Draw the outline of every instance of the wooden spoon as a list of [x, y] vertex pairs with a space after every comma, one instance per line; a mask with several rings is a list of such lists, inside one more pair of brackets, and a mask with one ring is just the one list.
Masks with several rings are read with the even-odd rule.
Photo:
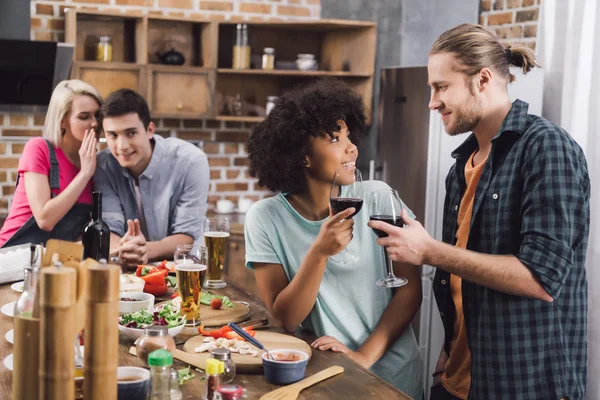
[[296, 400], [300, 393], [300, 391], [313, 385], [319, 382], [341, 373], [345, 370], [340, 366], [333, 366], [319, 372], [311, 376], [293, 384], [279, 388], [260, 397], [260, 400]]

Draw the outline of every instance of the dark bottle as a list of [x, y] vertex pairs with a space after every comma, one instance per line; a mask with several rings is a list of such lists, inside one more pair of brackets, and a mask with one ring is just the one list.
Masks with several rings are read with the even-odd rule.
[[102, 222], [102, 192], [94, 190], [93, 195], [92, 214], [91, 219], [82, 231], [82, 243], [84, 247], [83, 255], [83, 259], [90, 258], [97, 260], [103, 259], [107, 260], [109, 259], [110, 237], [110, 231], [106, 223]]

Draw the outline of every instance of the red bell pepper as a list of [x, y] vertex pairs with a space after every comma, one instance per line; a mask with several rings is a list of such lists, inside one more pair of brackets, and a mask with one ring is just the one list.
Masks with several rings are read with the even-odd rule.
[[162, 296], [166, 294], [168, 290], [168, 288], [166, 284], [163, 279], [163, 282], [158, 284], [154, 284], [146, 283], [144, 287], [144, 292], [149, 293], [157, 297], [158, 297]]
[[[246, 340], [237, 333], [236, 332], [230, 331], [231, 332], [226, 332], [224, 336], [225, 338], [230, 340], [232, 339], [236, 339], [245, 341]], [[243, 328], [245, 332], [249, 334], [250, 336], [254, 337], [257, 331], [251, 330], [251, 328]]]

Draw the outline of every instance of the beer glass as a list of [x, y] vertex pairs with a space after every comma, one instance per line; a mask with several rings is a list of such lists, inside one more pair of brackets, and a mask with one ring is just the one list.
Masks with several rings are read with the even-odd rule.
[[204, 222], [204, 235], [205, 243], [208, 253], [208, 267], [207, 276], [204, 287], [208, 289], [217, 289], [224, 288], [226, 284], [223, 278], [223, 271], [225, 259], [225, 255], [230, 234], [230, 224], [228, 218], [206, 218]]
[[174, 258], [178, 289], [181, 302], [180, 309], [180, 313], [186, 317], [186, 326], [194, 326], [199, 325], [201, 321], [200, 312], [200, 295], [207, 271], [207, 248], [200, 245], [180, 245], [175, 249]]

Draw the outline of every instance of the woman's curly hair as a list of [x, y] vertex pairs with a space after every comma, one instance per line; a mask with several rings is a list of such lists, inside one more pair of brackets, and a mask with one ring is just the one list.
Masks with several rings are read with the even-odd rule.
[[346, 123], [353, 143], [357, 144], [359, 137], [366, 129], [364, 105], [361, 97], [342, 81], [335, 79], [322, 79], [305, 86], [296, 88], [279, 97], [267, 118], [255, 127], [248, 142], [249, 173], [252, 177], [257, 177], [259, 185], [265, 186], [272, 191], [294, 194], [303, 192], [306, 188], [304, 172], [306, 156], [311, 154], [310, 138], [325, 135], [331, 136], [340, 129], [337, 121], [342, 120]]

